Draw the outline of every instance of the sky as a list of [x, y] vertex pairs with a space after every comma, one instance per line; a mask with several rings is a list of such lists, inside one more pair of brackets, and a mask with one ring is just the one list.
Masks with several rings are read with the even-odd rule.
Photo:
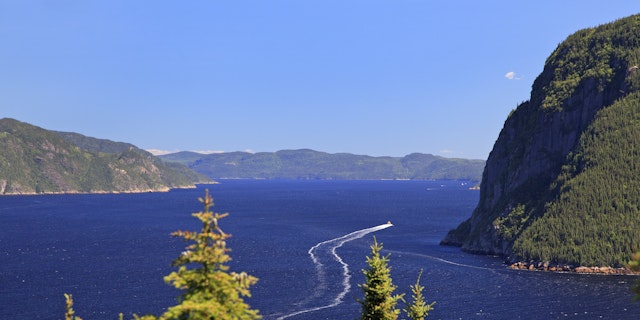
[[486, 159], [510, 111], [529, 98], [531, 86], [551, 52], [572, 32], [640, 13], [640, 2], [628, 0], [499, 1], [453, 0], [257, 0], [253, 1], [77, 0], [0, 0], [0, 118], [9, 117], [51, 130], [76, 132], [93, 137], [128, 142], [147, 150], [218, 152], [244, 151], [259, 152], [306, 148], [332, 153], [345, 152], [378, 156], [402, 156], [417, 152], [456, 158]]

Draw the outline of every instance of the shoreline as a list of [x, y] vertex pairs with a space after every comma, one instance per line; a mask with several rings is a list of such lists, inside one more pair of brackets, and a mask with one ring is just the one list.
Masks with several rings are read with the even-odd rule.
[[[197, 183], [196, 185], [186, 186], [171, 187], [154, 189], [134, 190], [119, 190], [107, 191], [103, 190], [91, 191], [64, 191], [42, 192], [26, 192], [4, 193], [0, 194], [0, 197], [9, 196], [29, 196], [52, 195], [71, 195], [112, 194], [131, 194], [154, 193], [160, 193], [169, 192], [173, 190], [188, 189], [193, 189], [197, 188]], [[205, 183], [208, 184], [215, 184], [218, 182], [213, 182], [211, 183]]]
[[508, 259], [505, 255], [497, 253], [489, 253], [482, 251], [474, 251], [467, 248], [462, 248], [462, 244], [453, 237], [448, 234], [440, 243], [440, 245], [458, 247], [464, 252], [476, 255], [485, 255], [494, 256], [497, 258], [502, 258], [504, 263], [508, 269], [524, 271], [535, 271], [544, 272], [565, 273], [586, 274], [609, 275], [631, 275], [640, 276], [640, 271], [633, 271], [626, 267], [619, 267], [581, 266], [577, 266], [566, 264], [537, 261], [531, 261], [527, 262], [523, 261], [516, 261]]
[[575, 266], [563, 264], [551, 264], [547, 262], [519, 262], [511, 263], [507, 262], [508, 268], [514, 270], [533, 271], [550, 272], [565, 273], [588, 274], [611, 275], [634, 275], [639, 276], [640, 272], [633, 271], [627, 268], [623, 267], [616, 268], [612, 267], [584, 266]]

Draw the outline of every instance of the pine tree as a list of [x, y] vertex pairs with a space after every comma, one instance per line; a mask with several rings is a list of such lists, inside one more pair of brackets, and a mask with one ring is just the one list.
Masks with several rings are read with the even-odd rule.
[[[66, 294], [65, 292], [64, 297], [65, 295], [66, 304], [65, 311], [66, 309], [65, 316], [65, 320], [82, 320], [82, 318], [75, 316], [75, 312], [73, 309], [73, 302], [72, 295], [70, 294]], [[123, 320], [123, 314], [121, 313], [120, 312], [118, 320]]]
[[381, 257], [380, 252], [383, 248], [382, 244], [378, 244], [374, 236], [374, 242], [371, 246], [372, 253], [370, 257], [365, 258], [370, 268], [362, 270], [365, 276], [365, 284], [359, 285], [364, 292], [364, 299], [358, 301], [362, 307], [361, 320], [393, 320], [397, 319], [400, 312], [396, 307], [397, 302], [402, 299], [403, 295], [392, 295], [397, 286], [393, 285], [388, 264], [389, 260], [389, 255]]
[[422, 294], [425, 287], [420, 284], [420, 280], [423, 270], [421, 270], [418, 276], [417, 280], [415, 284], [410, 286], [412, 293], [412, 301], [408, 308], [404, 310], [409, 318], [413, 320], [424, 320], [428, 315], [428, 313], [434, 309], [435, 301], [427, 305]]
[[[252, 320], [261, 318], [258, 310], [252, 310], [242, 297], [250, 295], [249, 287], [256, 283], [258, 279], [245, 273], [228, 272], [229, 268], [227, 264], [231, 259], [228, 254], [231, 250], [226, 246], [226, 240], [232, 236], [223, 232], [218, 225], [218, 221], [229, 215], [211, 212], [210, 208], [215, 204], [207, 189], [204, 198], [198, 198], [204, 206], [204, 211], [192, 214], [203, 223], [201, 232], [178, 231], [171, 234], [193, 243], [187, 246], [185, 251], [172, 263], [180, 269], [165, 277], [165, 282], [185, 292], [181, 295], [179, 304], [170, 308], [159, 318], [152, 315], [141, 316], [133, 315], [136, 320]], [[83, 320], [74, 315], [72, 295], [65, 294], [66, 302], [65, 320]], [[119, 319], [123, 320], [123, 315], [119, 314]]]
[[66, 294], [65, 292], [64, 297], [65, 295], [66, 305], [65, 320], [82, 320], [82, 318], [75, 316], [75, 312], [73, 309], [73, 302], [72, 295], [70, 294]]
[[[187, 247], [185, 251], [172, 264], [180, 268], [165, 277], [165, 281], [177, 288], [185, 291], [181, 296], [179, 304], [169, 308], [159, 319], [261, 319], [258, 310], [252, 310], [248, 304], [244, 302], [242, 296], [250, 296], [249, 287], [257, 282], [257, 278], [243, 273], [228, 272], [229, 268], [227, 264], [231, 259], [228, 254], [230, 250], [226, 245], [226, 240], [232, 236], [223, 232], [217, 222], [229, 214], [211, 213], [210, 208], [215, 204], [207, 189], [205, 197], [198, 200], [204, 204], [204, 211], [192, 214], [203, 223], [201, 232], [177, 231], [171, 235], [195, 242]], [[187, 267], [199, 264], [200, 267], [191, 269]]]

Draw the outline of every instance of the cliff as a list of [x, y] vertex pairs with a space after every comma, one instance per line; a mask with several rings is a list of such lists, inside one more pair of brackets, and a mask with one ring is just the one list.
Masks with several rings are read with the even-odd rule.
[[559, 45], [547, 60], [542, 72], [533, 83], [530, 100], [519, 105], [507, 118], [490, 154], [483, 172], [479, 202], [471, 217], [443, 239], [442, 244], [457, 245], [470, 252], [505, 256], [511, 261], [535, 261], [575, 265], [621, 266], [626, 263], [635, 249], [640, 248], [640, 235], [637, 231], [640, 226], [640, 188], [635, 181], [640, 161], [640, 134], [638, 116], [640, 102], [639, 89], [640, 75], [637, 71], [640, 60], [640, 15], [635, 15], [605, 25], [576, 32]]
[[195, 182], [203, 178], [184, 167], [167, 165], [149, 153], [132, 145], [105, 140], [86, 137], [79, 134], [54, 132], [12, 119], [5, 118], [0, 120], [0, 194], [78, 193], [131, 192], [164, 191], [174, 188], [193, 187]]

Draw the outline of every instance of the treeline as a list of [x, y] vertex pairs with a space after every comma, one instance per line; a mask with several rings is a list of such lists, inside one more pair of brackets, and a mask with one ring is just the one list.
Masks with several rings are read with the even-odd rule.
[[[571, 97], [584, 85], [592, 86], [602, 93], [607, 87], [620, 88], [622, 82], [627, 81], [626, 76], [630, 68], [637, 67], [640, 56], [640, 36], [637, 29], [640, 24], [640, 15], [635, 15], [611, 23], [578, 31], [562, 42], [546, 61], [544, 70], [534, 83], [532, 93], [532, 102], [545, 110], [552, 110], [559, 111], [565, 108], [579, 107], [578, 103], [572, 106]], [[639, 80], [636, 76], [628, 85], [628, 92], [640, 89]], [[616, 93], [606, 98], [615, 99]], [[608, 105], [613, 101], [606, 101]]]

